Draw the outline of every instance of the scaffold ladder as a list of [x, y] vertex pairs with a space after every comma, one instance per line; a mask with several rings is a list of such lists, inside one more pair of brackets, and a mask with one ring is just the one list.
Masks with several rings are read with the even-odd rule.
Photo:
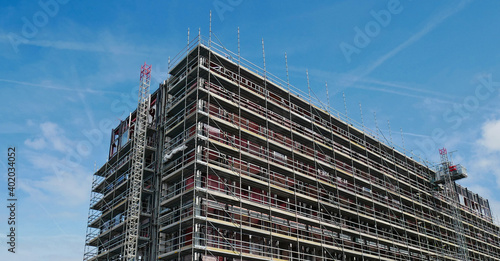
[[457, 193], [455, 189], [454, 183], [451, 178], [451, 174], [450, 167], [452, 166], [450, 161], [448, 157], [448, 153], [445, 147], [439, 150], [441, 158], [441, 163], [444, 170], [445, 175], [445, 194], [449, 201], [451, 208], [453, 216], [453, 225], [457, 239], [457, 247], [458, 245], [457, 254], [457, 260], [469, 260], [467, 245], [464, 236], [464, 230], [462, 222], [462, 217], [460, 211]]
[[85, 261], [89, 260], [93, 258], [97, 255], [98, 251], [96, 247], [90, 245], [90, 242], [96, 237], [98, 233], [98, 229], [91, 226], [92, 224], [97, 218], [99, 211], [97, 210], [93, 210], [92, 207], [103, 197], [102, 194], [95, 192], [95, 188], [102, 182], [102, 178], [95, 174], [96, 172], [96, 163], [94, 163], [94, 174], [92, 180], [91, 194], [89, 208], [86, 235], [83, 260]]
[[147, 114], [148, 115], [149, 92], [151, 73], [151, 65], [145, 64], [141, 66], [140, 79], [140, 85], [138, 97], [138, 107], [136, 113], [136, 120], [134, 128], [132, 159], [132, 165], [130, 179], [127, 211], [126, 224], [126, 230], [124, 248], [124, 256], [126, 261], [136, 261], [137, 257], [140, 219], [142, 186], [143, 172], [145, 165], [144, 159], [146, 142]]

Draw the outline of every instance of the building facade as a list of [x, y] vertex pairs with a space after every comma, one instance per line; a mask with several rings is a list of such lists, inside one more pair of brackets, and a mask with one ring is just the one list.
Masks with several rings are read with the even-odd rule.
[[[196, 260], [215, 261], [244, 260], [458, 260], [457, 253], [464, 248], [468, 260], [500, 260], [499, 227], [493, 224], [488, 200], [456, 184], [454, 200], [449, 198], [436, 178], [436, 172], [330, 112], [326, 106], [315, 105], [308, 96], [294, 92], [289, 85], [212, 42], [203, 43], [202, 39], [194, 39], [179, 58], [173, 60], [169, 78], [151, 95], [141, 201], [140, 234], [138, 240], [138, 260]], [[84, 260], [122, 260], [127, 204], [126, 200], [129, 189], [130, 153], [134, 146], [132, 139], [135, 113], [133, 113], [112, 132], [109, 159], [94, 175]], [[454, 218], [454, 210], [460, 214], [460, 228]], [[456, 199], [458, 210], [451, 202]]]

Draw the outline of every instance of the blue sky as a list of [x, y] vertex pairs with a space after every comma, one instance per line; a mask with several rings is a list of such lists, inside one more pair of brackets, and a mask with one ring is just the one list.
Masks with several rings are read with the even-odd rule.
[[[237, 0], [183, 1], [93, 1], [43, 0], [39, 1], [1, 1], [0, 16], [0, 110], [4, 112], [0, 127], [0, 149], [6, 151], [9, 146], [16, 146], [18, 177], [18, 254], [10, 255], [3, 242], [0, 256], [14, 260], [82, 260], [92, 174], [95, 162], [99, 168], [106, 160], [111, 129], [134, 108], [139, 84], [139, 67], [145, 61], [153, 65], [152, 89], [156, 89], [160, 80], [166, 77], [169, 56], [175, 56], [186, 44], [188, 27], [192, 37], [200, 31], [207, 37], [209, 33], [209, 10], [213, 12], [212, 31], [229, 50], [237, 51], [237, 28], [240, 27], [241, 55], [255, 64], [263, 66], [261, 38], [265, 40], [266, 68], [273, 74], [286, 79], [284, 53], [287, 52], [291, 84], [307, 92], [306, 69], [309, 73], [311, 90], [326, 103], [325, 82], [328, 82], [331, 106], [367, 128], [382, 131], [381, 138], [433, 164], [439, 161], [438, 148], [447, 147], [453, 154], [454, 161], [468, 167], [469, 178], [458, 182], [489, 199], [495, 214], [500, 216], [500, 101], [500, 30], [499, 1], [363, 1], [297, 1], [277, 2]], [[0, 236], [7, 234], [7, 210], [1, 207]], [[1, 186], [6, 196], [6, 156], [0, 157], [2, 172]]]

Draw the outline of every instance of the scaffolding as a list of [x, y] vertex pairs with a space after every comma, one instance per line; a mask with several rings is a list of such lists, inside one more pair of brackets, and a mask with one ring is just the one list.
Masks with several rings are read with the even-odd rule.
[[112, 131], [108, 161], [94, 173], [89, 212], [84, 261], [91, 260], [150, 260], [153, 256], [152, 243], [154, 239], [151, 234], [156, 234], [152, 221], [154, 206], [154, 189], [155, 183], [157, 139], [156, 135], [157, 117], [157, 101], [158, 93], [149, 94], [149, 90], [151, 66], [143, 65], [141, 71], [138, 109], [133, 112]]
[[445, 181], [444, 180], [445, 188], [445, 193], [448, 200], [449, 200], [453, 215], [453, 221], [458, 248], [457, 255], [458, 260], [469, 260], [468, 249], [464, 235], [464, 231], [461, 211], [459, 205], [459, 201], [458, 194], [456, 190], [454, 180], [461, 178], [463, 178], [467, 176], [464, 168], [456, 165], [452, 165], [452, 164], [448, 157], [448, 153], [446, 148], [444, 148], [439, 150], [441, 158], [441, 169], [443, 173], [442, 177]]
[[[151, 205], [155, 210], [150, 216], [140, 212], [142, 222], [150, 217], [149, 240], [139, 238], [138, 249], [154, 249], [142, 260], [192, 260], [217, 261], [250, 260], [434, 260], [455, 261], [460, 248], [465, 245], [468, 251], [468, 260], [500, 260], [499, 228], [492, 223], [488, 202], [459, 187], [460, 195], [471, 194], [457, 203], [461, 219], [457, 220], [454, 206], [444, 191], [434, 190], [436, 172], [414, 159], [378, 140], [372, 133], [319, 101], [312, 90], [306, 93], [229, 51], [222, 45], [199, 36], [189, 42], [169, 64], [169, 77], [155, 94], [157, 131], [145, 136], [154, 138], [158, 153], [146, 146], [146, 163], [153, 185]], [[129, 215], [130, 209], [106, 214], [128, 196], [129, 190], [120, 190], [120, 175], [133, 172], [130, 164], [110, 179], [107, 173], [126, 157], [121, 155], [127, 150], [126, 144], [122, 149], [110, 149], [110, 160], [98, 172], [91, 208], [100, 210], [92, 219], [92, 227], [117, 219], [114, 224]], [[123, 237], [106, 237], [109, 230], [102, 227], [87, 236], [88, 244], [98, 248], [94, 258], [101, 260], [120, 260], [125, 257], [111, 254], [114, 248], [123, 249]], [[463, 245], [457, 241], [457, 233], [463, 236]], [[455, 222], [461, 223], [463, 229], [457, 232]]]
[[[162, 182], [159, 223], [159, 260], [411, 260], [456, 260], [456, 254], [463, 245], [457, 244], [456, 217], [446, 195], [440, 192], [435, 195], [430, 182], [435, 172], [374, 138], [371, 134], [365, 132], [335, 116], [324, 106], [311, 103], [307, 98], [315, 94], [294, 93], [283, 87], [290, 86], [214, 42], [203, 44], [203, 39], [194, 39], [181, 55], [172, 60], [171, 76], [165, 83], [165, 117], [163, 122], [165, 157], [160, 170]], [[494, 260], [500, 258], [498, 242], [477, 241], [472, 232], [463, 230], [464, 244], [475, 249], [470, 251], [470, 260]], [[486, 219], [468, 216], [464, 221], [476, 230], [485, 227]], [[498, 230], [488, 224], [489, 228], [481, 231], [493, 237]]]

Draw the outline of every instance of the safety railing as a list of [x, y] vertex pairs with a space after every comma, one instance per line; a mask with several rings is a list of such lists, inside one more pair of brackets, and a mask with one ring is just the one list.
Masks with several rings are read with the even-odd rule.
[[188, 94], [193, 90], [194, 90], [197, 85], [197, 79], [195, 78], [185, 85], [189, 87], [185, 88], [180, 88], [176, 93], [172, 94], [171, 95], [167, 101], [165, 107], [165, 112], [168, 112], [171, 108], [175, 107], [178, 103], [180, 101]]
[[[325, 128], [326, 131], [333, 130], [347, 139], [352, 140], [361, 145], [367, 146], [365, 140], [350, 133], [336, 126], [329, 121], [311, 113], [309, 109], [305, 109], [292, 103], [289, 103], [288, 100], [279, 96], [251, 81], [232, 71], [227, 69], [220, 65], [213, 62], [209, 65], [206, 59], [202, 64], [207, 68], [224, 76], [235, 82], [256, 92], [265, 97], [270, 101], [281, 107], [286, 111], [290, 110], [296, 113], [296, 114], [316, 123], [320, 127]], [[427, 176], [423, 172], [416, 169], [401, 160], [397, 160], [391, 155], [385, 153], [384, 156], [390, 156], [389, 159], [398, 163], [410, 170], [415, 171], [422, 177], [422, 175]], [[374, 146], [370, 146], [369, 148], [380, 154], [382, 151]], [[367, 131], [364, 127], [363, 131]], [[373, 134], [372, 138], [376, 138]]]
[[174, 115], [173, 116], [169, 116], [167, 120], [164, 123], [164, 125], [166, 132], [176, 125], [181, 122], [189, 115], [195, 111], [196, 111], [196, 102], [198, 101], [192, 101], [192, 102], [188, 104], [182, 109]]
[[[410, 183], [423, 191], [428, 192], [429, 188], [399, 174], [394, 170], [374, 161], [369, 158], [354, 151], [348, 149], [328, 138], [290, 120], [259, 105], [245, 98], [240, 97], [236, 94], [229, 92], [225, 89], [213, 83], [208, 84], [207, 81], [205, 88], [225, 98], [237, 100], [241, 99], [240, 105], [264, 117], [268, 117], [269, 119], [277, 122], [286, 127], [290, 127], [295, 131], [314, 140], [315, 142], [324, 144], [324, 146], [342, 146], [343, 148], [343, 152], [358, 159], [358, 160], [375, 168], [383, 173], [390, 174], [395, 179], [403, 180], [408, 183]], [[224, 119], [234, 122], [242, 121], [244, 124], [246, 119], [240, 118], [235, 114], [225, 112]], [[402, 165], [410, 168], [410, 164]], [[259, 129], [253, 128], [254, 132]], [[339, 128], [340, 133], [344, 131]], [[208, 106], [216, 106], [211, 104]]]
[[166, 187], [162, 189], [162, 194], [160, 200], [160, 202], [164, 201], [164, 200], [172, 198], [177, 195], [181, 194], [187, 190], [192, 189], [194, 186], [194, 177], [193, 173], [189, 173], [184, 175], [185, 178], [180, 180], [176, 182], [170, 183]]
[[[100, 211], [103, 213], [107, 212], [109, 210], [114, 207], [119, 203], [127, 198], [129, 190], [125, 190], [125, 191], [109, 200], [104, 200], [100, 201], [102, 205], [97, 209], [96, 210]], [[96, 205], [100, 203], [98, 201], [98, 203]]]
[[193, 234], [192, 228], [188, 228], [181, 231], [181, 233], [177, 232], [172, 233], [164, 235], [164, 238], [160, 238], [158, 245], [159, 249], [158, 250], [160, 256], [167, 253], [171, 252], [176, 251], [184, 247], [193, 246], [193, 238], [194, 232]]
[[177, 222], [183, 220], [192, 216], [193, 214], [193, 203], [194, 202], [190, 201], [186, 203], [188, 204], [184, 204], [179, 208], [171, 209], [170, 211], [165, 214], [162, 214], [158, 220], [158, 224], [162, 227], [165, 227]]
[[[207, 136], [210, 138], [225, 144], [231, 145], [243, 151], [284, 166], [301, 173], [320, 179], [328, 181], [328, 178], [321, 172], [312, 167], [297, 160], [293, 161], [287, 158], [286, 156], [258, 145], [222, 131], [219, 129], [205, 125], [204, 129], [206, 133], [201, 134]], [[352, 167], [338, 160], [323, 155], [325, 162], [336, 168], [339, 168], [350, 173], [354, 172]], [[385, 188], [389, 187], [391, 193], [398, 192], [408, 195], [410, 197], [414, 197], [408, 192], [398, 189], [394, 185], [384, 182]], [[363, 173], [359, 170], [358, 170], [353, 173]], [[298, 145], [296, 150], [300, 151], [300, 147]], [[317, 159], [319, 153], [315, 153]], [[382, 184], [382, 181], [376, 183]], [[413, 209], [409, 207], [408, 210]]]
[[[403, 219], [403, 211], [412, 214], [414, 210], [408, 207], [395, 206], [395, 201], [390, 201], [387, 197], [379, 196], [372, 201], [382, 206], [386, 207], [389, 205], [394, 208], [399, 208], [399, 217], [382, 210], [370, 208], [365, 205], [362, 209], [352, 200], [342, 196], [338, 197], [334, 194], [327, 194], [324, 190], [322, 191], [312, 185], [306, 185], [302, 182], [286, 178], [282, 175], [271, 171], [269, 173], [257, 165], [253, 164], [222, 154], [218, 152], [205, 149], [202, 159], [209, 163], [227, 168], [232, 168], [238, 170], [242, 175], [246, 175], [264, 180], [269, 179], [269, 183], [281, 186], [296, 192], [299, 198], [303, 195], [313, 197], [330, 204], [339, 205], [354, 212], [361, 213], [369, 216], [376, 215], [378, 220], [384, 220], [389, 223], [394, 223], [411, 230], [415, 233], [419, 231], [415, 224]], [[229, 188], [233, 191], [239, 191], [243, 193], [240, 197], [247, 199], [269, 206], [275, 206], [282, 209], [289, 209], [290, 203], [282, 200], [276, 199], [269, 200], [269, 197], [263, 197], [259, 196], [251, 197], [252, 193], [262, 193], [257, 191], [250, 192], [245, 189], [240, 188], [216, 180], [210, 182], [214, 183], [209, 187], [216, 190], [224, 191]], [[365, 188], [346, 184], [345, 181], [337, 181], [336, 185], [346, 188], [355, 194], [363, 194], [368, 196]], [[445, 225], [451, 232], [453, 228], [451, 225]], [[426, 230], [425, 234], [430, 234], [433, 232]], [[304, 215], [308, 216], [315, 215], [310, 213]], [[428, 220], [429, 224], [434, 220]]]
[[180, 152], [178, 156], [174, 156], [164, 163], [165, 165], [162, 171], [163, 175], [162, 178], [164, 178], [169, 175], [164, 175], [166, 174], [170, 174], [181, 169], [186, 165], [191, 163], [196, 159], [195, 156], [195, 148], [193, 148], [181, 154]]

